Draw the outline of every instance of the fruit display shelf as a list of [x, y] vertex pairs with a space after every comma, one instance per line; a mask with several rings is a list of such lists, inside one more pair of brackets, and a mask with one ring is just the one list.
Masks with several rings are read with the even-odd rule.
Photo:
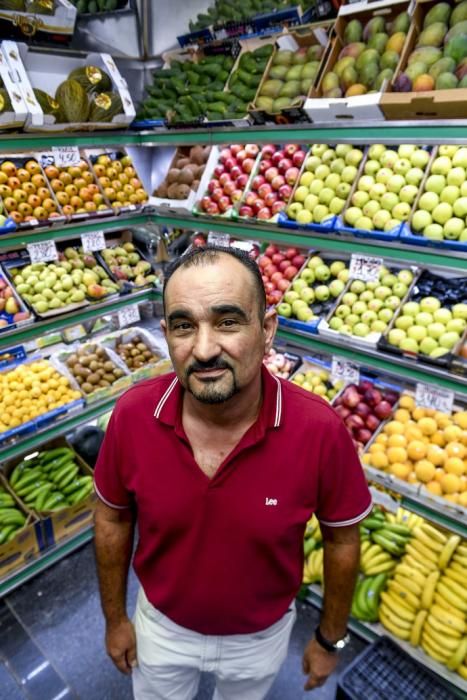
[[[394, 640], [405, 652], [451, 684], [450, 690], [459, 698], [464, 698], [467, 691], [467, 683], [456, 673], [449, 671], [443, 664], [439, 663], [426, 654], [420, 647], [414, 647], [410, 643], [395, 637], [379, 623], [364, 622], [353, 617], [350, 617], [348, 627], [355, 634], [370, 643], [382, 636], [387, 636]], [[321, 587], [315, 584], [311, 584], [308, 588], [305, 598], [305, 601], [319, 609], [322, 609], [323, 595]]]

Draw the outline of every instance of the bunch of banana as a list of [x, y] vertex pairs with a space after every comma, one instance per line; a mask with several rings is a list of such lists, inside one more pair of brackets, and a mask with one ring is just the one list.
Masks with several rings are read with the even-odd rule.
[[390, 523], [394, 523], [401, 524], [405, 525], [411, 530], [418, 525], [422, 524], [425, 521], [422, 517], [403, 508], [399, 507], [397, 510], [396, 514], [386, 513], [386, 518]]
[[322, 584], [324, 575], [323, 570], [323, 557], [324, 551], [322, 547], [319, 547], [311, 552], [308, 557], [305, 564], [308, 581], [308, 583], [318, 583]]
[[361, 526], [368, 535], [361, 543], [361, 557], [360, 566], [363, 573], [367, 576], [391, 572], [396, 563], [394, 558], [399, 558], [404, 553], [406, 545], [412, 535], [409, 527], [401, 523], [395, 522], [388, 518], [389, 513], [385, 514], [380, 509], [374, 508], [370, 517], [363, 520]]
[[358, 580], [353, 596], [351, 612], [352, 616], [363, 621], [374, 622], [378, 621], [378, 612], [380, 604], [380, 597], [385, 586], [387, 576], [384, 572], [374, 576], [364, 577]]
[[306, 526], [304, 537], [304, 567], [302, 583], [306, 585], [316, 582], [322, 582], [323, 578], [323, 551], [321, 547], [322, 538], [318, 518], [313, 514]]
[[1, 485], [0, 488], [0, 545], [10, 541], [16, 534], [18, 530], [25, 526], [26, 521], [26, 517], [19, 508], [14, 499]]
[[75, 462], [76, 455], [72, 449], [64, 447], [44, 451], [28, 456], [15, 467], [9, 477], [10, 486], [15, 492], [27, 505], [38, 513], [57, 511], [80, 502], [86, 498], [92, 490], [93, 486], [92, 477], [81, 475], [79, 464]]

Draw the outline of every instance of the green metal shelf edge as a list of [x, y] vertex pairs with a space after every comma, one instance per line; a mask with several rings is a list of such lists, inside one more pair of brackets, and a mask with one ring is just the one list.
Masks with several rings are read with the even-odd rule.
[[0, 249], [11, 249], [39, 241], [52, 240], [63, 240], [77, 237], [92, 231], [101, 230], [104, 232], [116, 231], [124, 227], [142, 225], [151, 223], [152, 219], [149, 215], [139, 214], [131, 216], [122, 216], [97, 219], [79, 224], [72, 224], [61, 227], [45, 227], [29, 231], [23, 231], [10, 235], [6, 235], [0, 236]]
[[151, 217], [155, 224], [194, 230], [224, 232], [240, 238], [251, 238], [269, 242], [277, 242], [287, 245], [291, 244], [309, 248], [317, 248], [333, 251], [383, 256], [406, 262], [411, 261], [430, 266], [436, 265], [463, 270], [467, 270], [467, 255], [454, 254], [450, 255], [439, 249], [404, 246], [397, 247], [397, 242], [390, 245], [381, 245], [369, 242], [369, 239], [334, 237], [329, 234], [304, 233], [283, 228], [252, 225], [245, 222], [239, 222], [200, 217], [185, 217], [156, 214]]
[[279, 328], [277, 332], [277, 337], [285, 341], [316, 352], [328, 354], [336, 354], [366, 367], [378, 369], [393, 375], [395, 374], [402, 375], [403, 379], [430, 384], [434, 384], [467, 396], [467, 387], [457, 383], [455, 377], [434, 375], [430, 374], [429, 369], [422, 369], [418, 364], [411, 367], [402, 366], [391, 362], [390, 356], [380, 356], [376, 357], [368, 355], [363, 351], [351, 346], [332, 345], [315, 336], [309, 336], [299, 335], [293, 332]]
[[64, 132], [60, 133], [29, 133], [0, 136], [0, 151], [5, 150], [12, 151], [19, 148], [46, 149], [53, 145], [74, 145], [83, 147], [121, 145], [157, 145], [210, 144], [259, 142], [325, 142], [396, 143], [400, 142], [451, 143], [467, 142], [467, 126], [463, 123], [448, 123], [434, 124], [422, 122], [406, 124], [387, 122], [376, 122], [363, 124], [343, 124], [337, 127], [333, 125], [307, 123], [287, 125], [250, 126], [239, 128], [228, 127], [224, 128], [177, 129], [135, 132], [130, 130], [122, 132], [109, 130], [85, 133]]
[[23, 568], [13, 573], [0, 582], [0, 597], [3, 597], [26, 582], [33, 577], [59, 561], [69, 554], [93, 539], [94, 534], [93, 527], [89, 526], [64, 542], [58, 544], [52, 548], [44, 551], [32, 560]]
[[13, 330], [0, 335], [0, 349], [9, 347], [23, 343], [51, 332], [65, 328], [103, 315], [115, 313], [120, 309], [126, 306], [147, 301], [152, 301], [159, 298], [159, 293], [155, 290], [149, 289], [144, 291], [125, 295], [120, 297], [114, 301], [93, 304], [89, 307], [85, 307], [82, 311], [74, 313], [71, 315], [64, 314], [51, 320], [39, 321], [18, 329]]

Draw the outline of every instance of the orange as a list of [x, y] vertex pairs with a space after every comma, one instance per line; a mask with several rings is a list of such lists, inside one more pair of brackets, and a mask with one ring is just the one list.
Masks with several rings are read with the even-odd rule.
[[459, 477], [463, 475], [465, 471], [465, 465], [463, 460], [458, 457], [449, 457], [444, 464], [444, 468], [447, 473], [455, 475]]
[[447, 443], [451, 442], [456, 441], [461, 439], [463, 434], [463, 430], [457, 425], [451, 425], [443, 430], [443, 434]]
[[372, 454], [369, 463], [374, 467], [380, 469], [385, 469], [389, 463], [387, 455], [383, 452], [377, 452]]
[[453, 419], [457, 426], [458, 426], [464, 430], [467, 430], [467, 411], [460, 411], [453, 414]]
[[410, 412], [406, 409], [402, 408], [399, 408], [394, 414], [394, 419], [401, 422], [405, 424], [406, 423], [410, 420], [411, 416]]
[[463, 460], [466, 454], [466, 448], [460, 443], [456, 441], [448, 443], [446, 447], [446, 452], [449, 457], [457, 457]]
[[440, 447], [444, 447], [446, 443], [444, 436], [442, 432], [438, 430], [438, 431], [431, 436], [430, 435], [430, 440], [432, 444], [438, 445]]
[[395, 462], [389, 466], [388, 471], [396, 477], [403, 480], [407, 480], [411, 470], [410, 466], [399, 462]]
[[407, 447], [407, 451], [409, 458], [415, 461], [419, 461], [425, 457], [427, 449], [425, 443], [419, 440], [412, 440]]
[[460, 485], [461, 485], [459, 477], [454, 474], [448, 473], [443, 476], [440, 481], [442, 489], [444, 494], [452, 494], [457, 493], [460, 489]]
[[432, 494], [440, 496], [442, 495], [442, 489], [440, 483], [436, 481], [431, 481], [425, 484], [426, 489], [430, 491]]
[[425, 409], [420, 407], [417, 407], [413, 409], [412, 414], [412, 418], [417, 421], [426, 416]]
[[399, 421], [392, 420], [385, 426], [384, 431], [385, 433], [389, 435], [400, 434], [404, 434], [404, 424]]
[[443, 429], [447, 427], [452, 424], [451, 417], [447, 414], [437, 411], [434, 417], [436, 421], [439, 428]]
[[402, 434], [392, 434], [389, 438], [387, 443], [388, 447], [405, 447], [406, 445], [406, 439], [404, 435]]
[[463, 492], [467, 491], [467, 475], [464, 474], [464, 475], [460, 477], [461, 487], [460, 489], [462, 493]]
[[437, 430], [437, 425], [436, 421], [432, 418], [428, 417], [422, 417], [418, 422], [418, 426], [424, 435], [433, 435]]
[[385, 452], [385, 447], [383, 444], [375, 442], [369, 448], [368, 453], [373, 454], [377, 452]]
[[415, 472], [419, 480], [425, 483], [432, 481], [435, 475], [435, 468], [433, 464], [427, 460], [423, 459], [416, 462], [415, 467]]
[[408, 442], [415, 440], [421, 440], [423, 436], [423, 435], [420, 429], [416, 425], [410, 425], [406, 428], [405, 435]]
[[446, 457], [445, 453], [443, 449], [437, 445], [430, 444], [427, 449], [426, 458], [428, 460], [435, 466], [441, 466], [444, 464]]
[[413, 410], [415, 407], [415, 399], [407, 394], [403, 394], [400, 398], [399, 403], [400, 408], [408, 409], [409, 410]]
[[411, 471], [408, 476], [407, 479], [408, 483], [414, 484], [418, 484], [419, 482], [419, 481], [414, 471]]
[[445, 472], [443, 468], [440, 467], [435, 469], [435, 476], [434, 478], [439, 484], [442, 478], [445, 474]]
[[363, 455], [362, 460], [363, 464], [368, 465], [372, 464], [371, 457], [371, 455], [367, 453]]
[[376, 437], [375, 442], [375, 443], [384, 445], [387, 443], [388, 437], [386, 434], [382, 433], [381, 433]]
[[389, 447], [386, 453], [389, 463], [393, 464], [394, 463], [404, 463], [407, 459], [407, 451], [402, 447]]

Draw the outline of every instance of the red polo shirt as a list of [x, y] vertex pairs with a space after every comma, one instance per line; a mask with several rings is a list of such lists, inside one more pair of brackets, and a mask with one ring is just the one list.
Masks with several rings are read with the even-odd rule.
[[357, 523], [371, 510], [371, 499], [360, 462], [343, 422], [325, 401], [291, 383], [277, 379], [263, 367], [263, 402], [259, 417], [210, 480], [197, 465], [181, 422], [183, 389], [173, 373], [146, 381], [130, 389], [116, 404], [95, 469], [96, 491], [105, 504], [115, 508], [125, 508], [136, 503], [139, 539], [133, 565], [149, 601], [177, 624], [206, 635], [249, 634], [273, 625], [285, 613], [301, 584], [303, 568], [303, 539], [306, 522], [314, 512], [324, 525], [341, 526]]

